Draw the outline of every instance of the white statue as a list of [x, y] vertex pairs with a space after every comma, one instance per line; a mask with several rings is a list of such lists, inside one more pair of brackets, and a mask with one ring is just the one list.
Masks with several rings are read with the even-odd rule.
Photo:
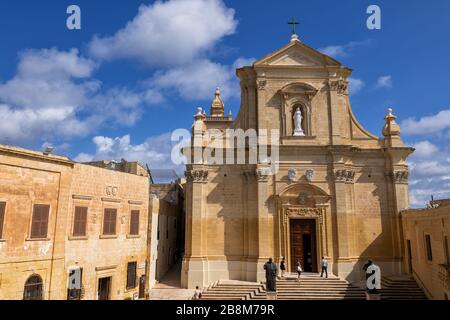
[[302, 118], [303, 120], [302, 114], [300, 110], [300, 108], [297, 108], [295, 113], [294, 116], [294, 136], [305, 136], [304, 130], [302, 128]]

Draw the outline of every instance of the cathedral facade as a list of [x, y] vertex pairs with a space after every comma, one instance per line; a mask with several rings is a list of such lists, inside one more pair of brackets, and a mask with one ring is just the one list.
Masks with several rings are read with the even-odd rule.
[[[192, 161], [187, 165], [186, 204], [186, 240], [182, 271], [182, 286], [189, 288], [202, 287], [219, 280], [265, 281], [263, 265], [271, 257], [278, 264], [283, 256], [286, 260], [287, 271], [293, 272], [299, 260], [306, 272], [318, 272], [322, 255], [330, 261], [329, 272], [354, 283], [363, 279], [362, 267], [370, 258], [379, 266], [385, 276], [404, 273], [402, 235], [399, 212], [409, 207], [408, 181], [409, 171], [405, 160], [415, 149], [404, 146], [395, 117], [390, 108], [384, 122], [380, 121], [383, 137], [378, 137], [366, 131], [354, 116], [349, 99], [348, 78], [352, 71], [337, 61], [309, 47], [293, 35], [289, 44], [248, 66], [236, 70], [241, 86], [241, 107], [236, 119], [225, 115], [224, 105], [217, 90], [209, 116], [201, 112], [196, 115], [193, 130], [193, 140], [205, 134], [208, 129], [216, 129], [223, 132], [227, 129], [257, 130], [278, 130], [280, 134], [278, 150], [277, 171], [272, 175], [264, 162], [237, 164], [210, 164], [200, 161]], [[190, 150], [197, 148], [193, 143]]]

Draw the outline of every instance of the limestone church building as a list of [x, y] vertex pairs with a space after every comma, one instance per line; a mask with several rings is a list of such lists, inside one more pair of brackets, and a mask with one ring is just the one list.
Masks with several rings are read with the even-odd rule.
[[276, 129], [280, 131], [278, 172], [274, 175], [268, 175], [264, 164], [211, 165], [195, 162], [187, 164], [186, 205], [186, 240], [182, 271], [182, 285], [189, 288], [206, 286], [218, 280], [265, 281], [263, 265], [271, 256], [277, 264], [283, 256], [286, 260], [287, 271], [295, 272], [297, 260], [301, 262], [304, 271], [317, 272], [320, 267], [321, 256], [326, 256], [330, 263], [329, 272], [351, 282], [363, 280], [362, 266], [371, 258], [380, 267], [383, 275], [395, 275], [404, 272], [402, 231], [399, 216], [400, 211], [409, 208], [408, 180], [409, 172], [406, 159], [415, 150], [403, 144], [395, 117], [390, 108], [384, 121], [380, 119], [381, 138], [366, 131], [353, 114], [349, 98], [348, 78], [353, 71], [334, 59], [306, 45], [295, 34], [287, 45], [248, 66], [237, 70], [241, 89], [241, 107], [236, 119], [225, 115], [224, 105], [217, 90], [210, 114], [200, 113], [194, 118], [193, 137], [200, 136], [208, 129]]

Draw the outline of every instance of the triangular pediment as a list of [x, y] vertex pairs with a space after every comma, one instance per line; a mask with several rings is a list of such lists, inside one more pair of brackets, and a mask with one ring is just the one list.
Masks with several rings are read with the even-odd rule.
[[291, 43], [255, 62], [254, 66], [267, 66], [282, 67], [286, 66], [295, 67], [307, 67], [340, 66], [341, 64], [336, 60], [298, 41], [292, 41]]

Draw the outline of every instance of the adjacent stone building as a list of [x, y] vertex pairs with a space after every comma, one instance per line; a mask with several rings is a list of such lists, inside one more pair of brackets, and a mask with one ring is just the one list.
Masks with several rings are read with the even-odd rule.
[[405, 251], [404, 262], [407, 272], [413, 276], [418, 284], [423, 288], [429, 299], [442, 300], [449, 300], [450, 294], [450, 224], [450, 199], [448, 200], [432, 201], [427, 209], [413, 209], [402, 211], [401, 214], [405, 245]]
[[[412, 148], [404, 146], [395, 117], [390, 109], [384, 122], [380, 121], [383, 137], [378, 137], [366, 131], [353, 115], [348, 92], [348, 78], [352, 71], [337, 61], [309, 47], [294, 36], [289, 44], [248, 66], [236, 70], [241, 84], [241, 107], [235, 122], [227, 117], [218, 90], [208, 117], [201, 109], [196, 115], [192, 131], [193, 137], [190, 150], [191, 163], [187, 166], [186, 205], [186, 254], [183, 262], [182, 281], [184, 287], [205, 286], [212, 282], [223, 279], [258, 281], [265, 280], [263, 265], [271, 256], [278, 263], [281, 257], [286, 257], [288, 271], [295, 271], [295, 264], [300, 261], [305, 271], [318, 271], [321, 256], [329, 256], [331, 272], [350, 281], [363, 280], [362, 266], [370, 257], [380, 266], [385, 274], [399, 274], [403, 272], [403, 245], [399, 215], [400, 211], [409, 208], [407, 157], [413, 152]], [[270, 168], [261, 157], [257, 163], [218, 165], [194, 157], [196, 150], [206, 151], [209, 147], [202, 139], [209, 128], [220, 130], [226, 140], [226, 129], [257, 130], [279, 130], [279, 170], [273, 175], [268, 173]], [[258, 150], [265, 146], [269, 151], [276, 142], [269, 139], [266, 145], [258, 144]], [[247, 159], [252, 149], [246, 144]], [[222, 147], [223, 154], [229, 152], [230, 147]], [[232, 154], [237, 154], [238, 150], [232, 149]]]
[[54, 300], [75, 299], [119, 299], [145, 297], [149, 265], [146, 260], [148, 255], [147, 235], [148, 221], [148, 175], [143, 167], [138, 164], [121, 162], [125, 166], [110, 168], [76, 163], [65, 157], [0, 145], [0, 299], [50, 299]]

